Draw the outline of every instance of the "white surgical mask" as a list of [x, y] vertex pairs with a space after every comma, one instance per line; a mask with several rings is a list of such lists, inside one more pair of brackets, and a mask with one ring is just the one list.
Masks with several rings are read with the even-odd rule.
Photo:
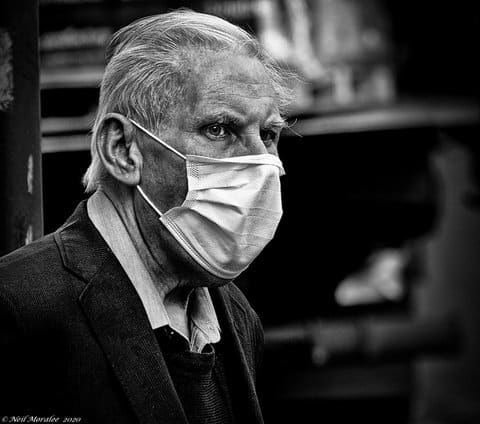
[[134, 125], [168, 149], [186, 161], [188, 192], [182, 205], [162, 213], [147, 196], [140, 186], [136, 186], [140, 194], [159, 216], [162, 223], [185, 250], [197, 263], [215, 276], [225, 279], [233, 279], [247, 268], [273, 237], [282, 215], [280, 176], [284, 174], [283, 166], [279, 158], [270, 154], [249, 155], [219, 159], [193, 155], [184, 155], [135, 122], [131, 120]]

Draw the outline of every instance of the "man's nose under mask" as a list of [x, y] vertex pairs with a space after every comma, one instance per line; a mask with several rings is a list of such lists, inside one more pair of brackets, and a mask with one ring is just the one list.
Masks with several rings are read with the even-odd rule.
[[162, 223], [194, 261], [212, 274], [223, 279], [232, 279], [236, 277], [248, 267], [274, 236], [282, 215], [280, 176], [284, 174], [283, 166], [279, 158], [270, 154], [264, 154], [233, 157], [221, 159], [192, 155], [185, 156], [134, 121], [130, 120], [135, 126], [166, 148], [170, 150], [186, 161], [188, 191], [183, 204], [162, 213], [149, 198], [141, 187], [137, 186], [139, 193], [159, 216]]

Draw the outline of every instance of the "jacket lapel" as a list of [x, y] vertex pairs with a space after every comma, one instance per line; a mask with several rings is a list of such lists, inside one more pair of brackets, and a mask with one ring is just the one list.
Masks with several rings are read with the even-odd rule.
[[113, 371], [125, 393], [140, 423], [187, 423], [185, 415], [154, 334], [140, 299], [125, 273], [116, 259], [88, 218], [85, 203], [79, 206], [69, 222], [55, 234], [65, 266], [88, 283], [79, 300], [82, 309]]
[[240, 332], [235, 323], [234, 315], [232, 305], [229, 297], [224, 294], [223, 288], [210, 289], [212, 296], [222, 329], [222, 338], [225, 342], [229, 356], [226, 360], [235, 377], [233, 381], [238, 382], [238, 386], [233, 388], [236, 398], [232, 400], [237, 406], [237, 410], [242, 414], [242, 418], [241, 422], [256, 423], [263, 423], [263, 419], [256, 391], [254, 379], [246, 357], [245, 346], [249, 345], [251, 341], [242, 341], [240, 334], [245, 334], [245, 330]]

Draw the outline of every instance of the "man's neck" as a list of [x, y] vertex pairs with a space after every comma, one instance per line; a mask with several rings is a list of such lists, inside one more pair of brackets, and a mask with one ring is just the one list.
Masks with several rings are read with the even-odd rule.
[[167, 256], [162, 252], [155, 252], [155, 257], [145, 242], [140, 231], [135, 215], [132, 189], [122, 185], [110, 184], [102, 187], [102, 190], [113, 204], [128, 233], [130, 238], [153, 281], [163, 301], [167, 311], [175, 309], [177, 315], [181, 309], [186, 315], [186, 311], [189, 296], [193, 288], [188, 285], [180, 278], [176, 274], [167, 261]]

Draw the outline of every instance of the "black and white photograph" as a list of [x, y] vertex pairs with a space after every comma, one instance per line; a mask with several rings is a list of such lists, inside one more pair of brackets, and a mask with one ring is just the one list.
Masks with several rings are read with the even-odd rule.
[[0, 423], [161, 424], [480, 424], [480, 60], [480, 3], [467, 0], [0, 0]]

